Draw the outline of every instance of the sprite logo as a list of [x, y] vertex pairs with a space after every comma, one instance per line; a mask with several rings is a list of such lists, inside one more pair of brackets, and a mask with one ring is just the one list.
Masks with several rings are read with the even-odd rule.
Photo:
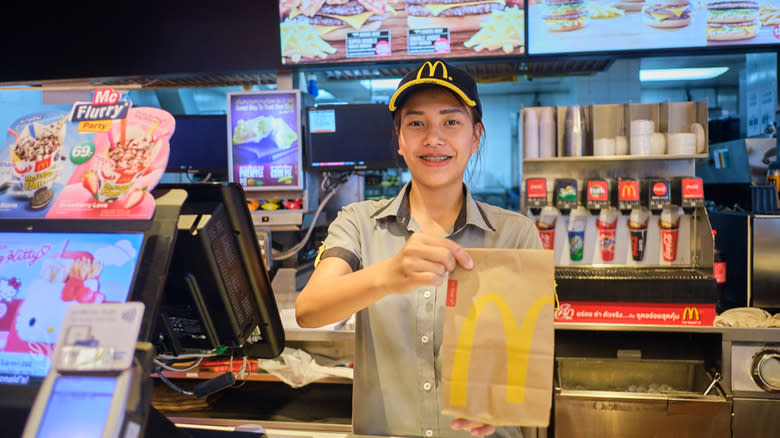
[[569, 201], [576, 201], [577, 197], [577, 193], [575, 188], [571, 185], [567, 185], [567, 186], [559, 188], [558, 197], [560, 200]]

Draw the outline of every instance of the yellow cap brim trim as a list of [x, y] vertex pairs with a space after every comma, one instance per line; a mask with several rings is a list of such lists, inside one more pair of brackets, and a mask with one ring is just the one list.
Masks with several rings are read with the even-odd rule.
[[461, 89], [449, 82], [440, 79], [432, 78], [422, 78], [409, 81], [397, 89], [391, 98], [389, 104], [389, 110], [392, 112], [396, 111], [396, 100], [405, 90], [412, 86], [424, 84], [432, 84], [442, 86], [451, 90], [457, 94], [465, 104], [471, 107], [477, 106], [476, 102], [468, 97]]

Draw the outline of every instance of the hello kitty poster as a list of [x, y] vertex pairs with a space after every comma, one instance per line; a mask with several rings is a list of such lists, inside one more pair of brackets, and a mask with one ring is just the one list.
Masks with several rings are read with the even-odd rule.
[[45, 377], [50, 367], [50, 358], [68, 307], [79, 303], [123, 302], [127, 300], [144, 234], [130, 233], [125, 234], [23, 233], [0, 233], [0, 377], [21, 379], [18, 383], [23, 384], [26, 377]]

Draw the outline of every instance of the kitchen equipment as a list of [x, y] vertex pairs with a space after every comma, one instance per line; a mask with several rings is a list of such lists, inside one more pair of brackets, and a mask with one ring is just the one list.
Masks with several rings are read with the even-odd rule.
[[724, 383], [730, 386], [733, 397], [733, 438], [775, 436], [780, 428], [780, 372], [780, 343], [774, 333], [775, 329], [744, 329], [727, 333], [724, 337], [724, 346], [731, 357], [726, 360], [728, 367], [724, 369], [724, 378], [731, 380]]
[[556, 359], [554, 405], [555, 437], [618, 437], [699, 436], [727, 438], [731, 436], [731, 402], [719, 384], [717, 371], [706, 369], [704, 360], [615, 358], [587, 358], [561, 357]]

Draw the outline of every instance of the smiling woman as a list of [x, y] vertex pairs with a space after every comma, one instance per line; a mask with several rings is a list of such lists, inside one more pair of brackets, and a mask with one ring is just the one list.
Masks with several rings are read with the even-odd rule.
[[474, 200], [463, 180], [464, 171], [471, 155], [478, 151], [483, 132], [482, 108], [474, 79], [465, 71], [438, 60], [430, 60], [404, 76], [389, 102], [399, 151], [409, 168], [412, 180], [392, 199], [358, 202], [345, 206], [329, 227], [327, 237], [322, 244], [314, 272], [296, 300], [296, 320], [301, 327], [315, 327], [341, 321], [356, 313], [356, 334], [353, 394], [353, 430], [355, 434], [405, 436], [452, 437], [484, 436], [496, 433], [496, 426], [443, 416], [440, 404], [441, 396], [438, 378], [442, 373], [438, 358], [443, 332], [443, 318], [447, 292], [446, 277], [457, 265], [470, 270], [474, 264], [465, 248], [542, 248], [533, 222], [523, 215]]

